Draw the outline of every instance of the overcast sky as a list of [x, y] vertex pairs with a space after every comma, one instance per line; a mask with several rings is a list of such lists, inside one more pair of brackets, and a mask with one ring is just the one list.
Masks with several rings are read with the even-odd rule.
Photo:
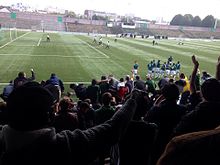
[[87, 9], [101, 11], [112, 12], [123, 15], [128, 14], [133, 14], [140, 17], [152, 20], [154, 20], [162, 16], [164, 20], [169, 21], [177, 14], [191, 14], [194, 16], [198, 15], [202, 19], [208, 15], [212, 15], [220, 19], [220, 0], [181, 0], [183, 1], [177, 0], [0, 0], [0, 5], [9, 5], [14, 4], [20, 2], [43, 9], [45, 7], [51, 6], [74, 11], [78, 14], [82, 14], [86, 8]]

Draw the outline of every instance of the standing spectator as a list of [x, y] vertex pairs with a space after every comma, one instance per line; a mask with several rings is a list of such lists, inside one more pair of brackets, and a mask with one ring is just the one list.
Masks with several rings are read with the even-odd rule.
[[152, 80], [150, 76], [148, 76], [146, 82], [146, 87], [147, 85], [146, 89], [147, 87], [147, 92], [151, 93], [153, 95], [157, 94], [156, 93], [156, 85], [154, 81]]
[[96, 124], [101, 124], [108, 120], [113, 116], [115, 112], [114, 108], [110, 105], [112, 100], [112, 95], [108, 92], [107, 92], [103, 94], [102, 97], [102, 107], [100, 109], [96, 110]]
[[[162, 100], [162, 101], [156, 105], [154, 105], [146, 115], [144, 119], [144, 120], [148, 122], [157, 124], [157, 125], [159, 129], [158, 137], [156, 142], [156, 146], [154, 152], [154, 160], [156, 164], [156, 161], [160, 156], [164, 149], [166, 145], [169, 141], [173, 132], [173, 130], [177, 125], [179, 122], [181, 118], [186, 112], [186, 108], [177, 104], [177, 100], [179, 99], [179, 91], [178, 87], [174, 84], [168, 84], [163, 87], [162, 91], [162, 95], [158, 98]], [[159, 98], [162, 97], [163, 99]]]
[[[218, 80], [213, 78], [210, 78], [203, 83], [201, 87], [201, 92], [203, 99], [203, 101], [198, 104], [193, 111], [184, 116], [178, 125], [175, 130], [175, 135], [179, 135], [192, 132], [213, 129], [218, 126], [220, 125], [220, 113], [219, 109], [220, 105], [220, 84]], [[194, 64], [195, 72], [197, 71], [199, 64], [195, 57], [193, 55], [192, 60]], [[193, 80], [195, 76], [196, 75], [194, 75]], [[194, 87], [195, 91], [196, 87]]]
[[22, 85], [27, 82], [35, 80], [35, 74], [33, 69], [31, 69], [31, 77], [29, 78], [26, 77], [26, 73], [24, 72], [20, 72], [18, 73], [18, 77], [15, 78], [14, 83], [14, 88], [16, 88]]
[[52, 73], [49, 80], [46, 81], [46, 85], [49, 84], [51, 84], [60, 88], [61, 92], [64, 92], [64, 86], [62, 80], [60, 79], [59, 78], [55, 73]]
[[120, 80], [117, 87], [117, 91], [121, 104], [123, 102], [126, 95], [127, 93], [128, 95], [128, 89], [129, 91], [128, 87], [125, 86], [124, 78], [120, 78]]
[[146, 87], [145, 82], [139, 77], [141, 76], [136, 76], [136, 80], [134, 82], [134, 88], [137, 89], [141, 90], [146, 91]]
[[93, 108], [92, 108], [88, 102], [88, 99], [86, 99], [86, 100], [80, 103], [79, 106], [77, 113], [78, 118], [79, 122], [79, 129], [84, 130], [85, 130], [94, 126], [95, 124], [95, 112]]
[[131, 80], [129, 75], [126, 75], [125, 80], [125, 85], [128, 89], [128, 93], [132, 93], [131, 92], [133, 88], [133, 81]]
[[100, 91], [100, 97], [101, 95], [100, 100], [101, 98], [104, 93], [109, 91], [109, 86], [110, 88], [108, 80], [106, 76], [101, 76], [101, 82], [99, 83]]
[[94, 104], [98, 103], [98, 101], [100, 94], [100, 88], [97, 84], [97, 81], [94, 79], [92, 79], [91, 85], [88, 86], [86, 90], [87, 98], [88, 98], [90, 99], [92, 104]]
[[72, 131], [68, 131], [66, 130], [59, 133], [56, 133], [54, 128], [50, 126], [54, 116], [50, 114], [53, 112], [54, 99], [50, 92], [35, 82], [30, 82], [14, 90], [9, 96], [7, 103], [8, 116], [9, 124], [2, 127], [0, 127], [0, 144], [8, 144], [6, 145], [1, 145], [0, 150], [0, 160], [2, 164], [17, 164], [28, 165], [31, 163], [32, 165], [47, 164], [59, 165], [62, 164], [68, 165], [75, 164], [85, 165], [91, 163], [105, 148], [116, 144], [121, 136], [125, 131], [136, 109], [136, 103], [135, 98], [131, 97], [117, 113], [110, 120], [99, 126], [94, 127], [85, 131], [78, 130]]
[[[107, 92], [103, 94], [102, 99], [102, 105], [103, 103], [102, 107], [97, 110], [95, 114], [96, 118], [95, 120], [97, 125], [100, 124], [101, 124], [105, 122], [111, 118], [114, 114], [115, 113], [115, 109], [109, 104], [111, 104], [112, 96], [109, 92]], [[104, 165], [105, 161], [105, 158], [109, 157], [110, 153], [110, 147], [106, 147], [104, 151], [99, 156], [99, 165]]]
[[0, 96], [4, 101], [7, 101], [7, 99], [10, 93], [13, 91], [14, 87], [13, 81], [11, 80], [8, 85], [4, 87], [3, 92]]

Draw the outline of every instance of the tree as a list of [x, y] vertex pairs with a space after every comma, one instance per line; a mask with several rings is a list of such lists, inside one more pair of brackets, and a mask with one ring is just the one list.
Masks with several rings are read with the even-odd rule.
[[195, 16], [192, 21], [192, 26], [196, 27], [200, 27], [202, 22], [201, 18], [199, 16]]
[[202, 21], [202, 26], [205, 27], [214, 27], [215, 22], [215, 18], [211, 15], [209, 15], [205, 17]]
[[107, 18], [102, 16], [97, 16], [96, 14], [92, 16], [92, 20], [107, 20]]
[[192, 24], [193, 16], [190, 14], [185, 14], [184, 17], [184, 21], [183, 25], [186, 26], [191, 26]]
[[68, 17], [75, 18], [76, 16], [75, 12], [71, 11], [69, 11], [67, 15], [66, 13], [66, 17]]
[[179, 14], [175, 16], [174, 17], [170, 23], [170, 25], [183, 25], [185, 21], [184, 22], [185, 18], [180, 14]]

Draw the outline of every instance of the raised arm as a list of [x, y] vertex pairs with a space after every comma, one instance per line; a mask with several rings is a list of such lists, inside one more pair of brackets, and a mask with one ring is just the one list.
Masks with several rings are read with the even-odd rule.
[[190, 82], [190, 89], [191, 93], [196, 93], [196, 89], [195, 80], [197, 72], [199, 65], [199, 63], [196, 59], [195, 55], [192, 56], [192, 61], [194, 66], [191, 77]]
[[61, 132], [58, 136], [62, 139], [68, 139], [68, 145], [71, 153], [70, 154], [76, 164], [87, 164], [91, 162], [93, 160], [101, 153], [105, 150], [105, 149], [110, 147], [118, 142], [121, 136], [125, 131], [130, 121], [133, 117], [134, 113], [136, 109], [136, 102], [134, 98], [128, 100], [127, 101], [117, 113], [109, 120], [103, 124], [97, 126], [87, 130], [83, 131], [79, 130], [75, 130], [74, 132], [66, 131]]
[[28, 78], [28, 81], [31, 81], [35, 80], [35, 73], [33, 69], [31, 69], [31, 77]]
[[220, 57], [219, 55], [218, 60], [216, 67], [216, 79], [219, 80], [220, 80]]

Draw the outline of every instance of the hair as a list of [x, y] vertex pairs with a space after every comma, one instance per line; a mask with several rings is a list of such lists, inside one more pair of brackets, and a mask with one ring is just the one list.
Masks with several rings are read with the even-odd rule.
[[126, 75], [125, 80], [128, 81], [130, 80], [130, 76], [128, 75]]
[[201, 89], [201, 93], [203, 97], [206, 101], [220, 101], [220, 84], [218, 80], [214, 78], [209, 78], [211, 79], [208, 79], [202, 84]]
[[86, 113], [90, 108], [90, 107], [89, 103], [85, 102], [81, 102], [79, 108], [81, 112]]
[[124, 78], [120, 78], [119, 82], [120, 80], [120, 82], [124, 82]]
[[91, 83], [92, 85], [96, 85], [97, 83], [96, 79], [92, 79]]
[[179, 77], [182, 79], [185, 79], [185, 77], [184, 73], [181, 73]]
[[40, 85], [39, 83], [35, 82], [28, 82], [23, 85], [13, 90], [12, 92], [9, 96], [7, 102], [8, 116], [9, 122], [9, 126], [17, 130], [24, 131], [29, 131], [38, 129], [42, 128], [48, 124], [49, 124], [50, 118], [53, 111], [54, 100], [55, 100], [53, 96], [50, 91]]
[[101, 76], [101, 80], [106, 80], [107, 79], [106, 76]]
[[177, 86], [178, 85], [172, 84], [166, 84], [162, 89], [162, 93], [166, 100], [178, 100], [179, 96], [180, 92], [179, 94], [179, 90]]
[[136, 80], [140, 80], [140, 76], [137, 75], [136, 78]]
[[55, 73], [51, 73], [51, 77], [55, 77], [57, 75]]
[[70, 102], [68, 99], [62, 99], [59, 103], [59, 112], [67, 112], [69, 110]]
[[25, 72], [19, 72], [18, 75], [19, 78], [21, 78], [26, 76]]
[[103, 94], [102, 97], [102, 103], [107, 106], [108, 105], [109, 105], [112, 99], [112, 97], [111, 93], [107, 92]]

